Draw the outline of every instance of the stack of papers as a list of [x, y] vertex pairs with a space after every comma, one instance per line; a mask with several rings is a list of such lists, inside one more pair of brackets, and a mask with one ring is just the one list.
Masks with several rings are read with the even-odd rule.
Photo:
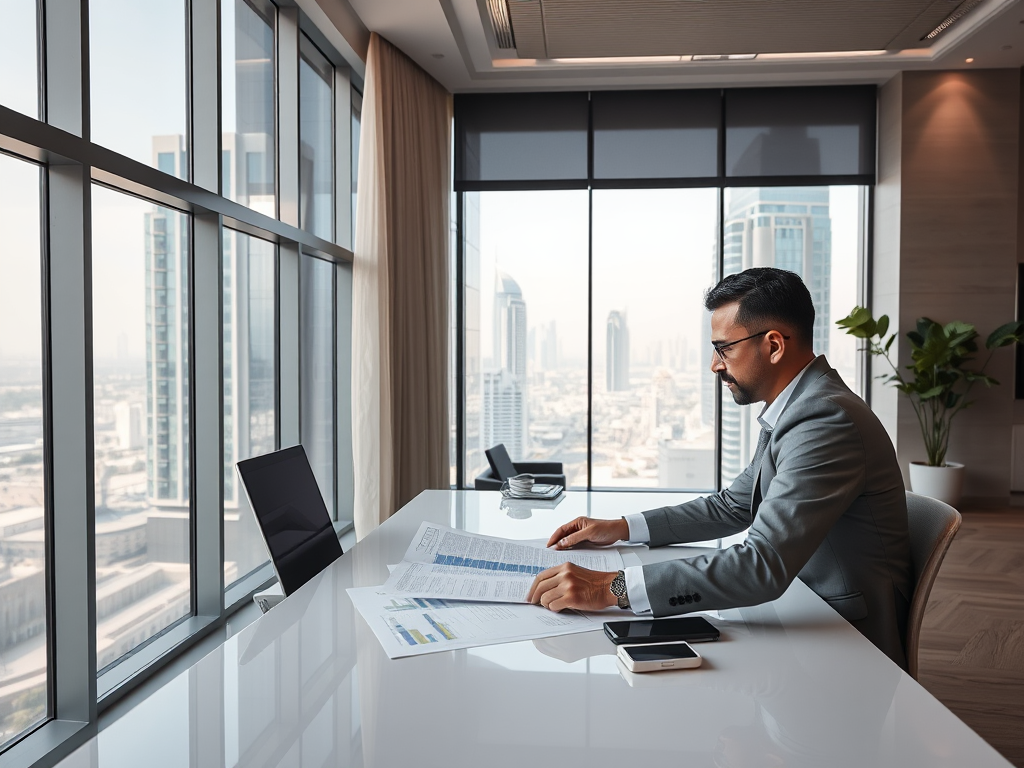
[[574, 612], [554, 613], [542, 607], [526, 603], [526, 595], [537, 573], [567, 561], [598, 571], [615, 571], [623, 568], [622, 558], [616, 550], [553, 551], [545, 548], [542, 542], [525, 542], [473, 534], [430, 523], [422, 523], [403, 560], [381, 587], [351, 588], [347, 592], [390, 658], [588, 631], [601, 628], [603, 615], [587, 615]]

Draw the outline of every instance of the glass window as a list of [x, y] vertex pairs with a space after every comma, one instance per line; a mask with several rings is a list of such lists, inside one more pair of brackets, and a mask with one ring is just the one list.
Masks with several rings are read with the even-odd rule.
[[274, 17], [273, 6], [260, 4], [261, 12], [244, 0], [223, 0], [221, 4], [222, 108], [222, 159], [225, 169], [222, 181], [222, 193], [227, 197], [271, 217], [276, 217], [276, 177]]
[[303, 256], [301, 260], [300, 286], [301, 328], [300, 349], [301, 363], [300, 382], [301, 440], [332, 519], [336, 520], [335, 461], [335, 311], [335, 267], [333, 263], [309, 256]]
[[0, 627], [0, 747], [46, 717], [49, 670], [47, 660], [47, 607], [46, 586], [47, 550], [45, 512], [47, 505], [44, 469], [43, 364], [40, 171], [37, 166], [0, 154], [0, 335]]
[[715, 379], [705, 358], [709, 327], [702, 301], [703, 290], [714, 283], [717, 272], [718, 198], [717, 189], [659, 189], [651, 190], [595, 190], [593, 194], [593, 390], [592, 486], [598, 487], [629, 487], [707, 490], [715, 488]]
[[[186, 88], [186, 3], [182, 0], [148, 0], [144, 2], [129, 0], [93, 0], [89, 3], [90, 71], [91, 84], [90, 99], [92, 141], [183, 179], [188, 178]], [[169, 155], [170, 159], [161, 160], [161, 155]]]
[[189, 398], [190, 394], [189, 349], [190, 221], [186, 214], [95, 185], [92, 197], [93, 250], [92, 256], [94, 375], [93, 393], [96, 497], [97, 665], [100, 671], [191, 612], [190, 519], [191, 515]]
[[39, 77], [37, 31], [37, 0], [8, 0], [3, 7], [3, 22], [0, 26], [0, 70], [4, 75], [0, 80], [0, 104], [35, 118], [39, 115]]
[[334, 68], [306, 37], [302, 35], [299, 80], [300, 108], [300, 211], [302, 228], [326, 240], [333, 240], [334, 220], [333, 89]]
[[356, 212], [360, 142], [362, 98], [360, 94], [353, 90], [352, 99], [351, 132], [351, 184], [352, 248], [355, 248], [355, 236], [357, 223]]
[[231, 585], [268, 561], [269, 554], [235, 470], [237, 461], [271, 452], [277, 448], [276, 303], [276, 246], [266, 241], [226, 229], [223, 236], [222, 282], [223, 286], [223, 340], [224, 531], [225, 585]]
[[[775, 266], [799, 273], [808, 287], [815, 307], [814, 352], [825, 355], [851, 389], [857, 389], [857, 341], [836, 326], [835, 321], [847, 315], [858, 302], [858, 279], [861, 247], [861, 198], [864, 188], [856, 186], [772, 187], [732, 188], [725, 190], [725, 238], [723, 250], [725, 274], [732, 274], [754, 266]], [[738, 407], [727, 390], [722, 391], [722, 482], [727, 486], [753, 458], [760, 429], [757, 419], [761, 406]], [[704, 352], [710, 365], [710, 347]]]
[[513, 460], [561, 460], [570, 486], [587, 486], [587, 430], [588, 192], [583, 190], [566, 191], [492, 192], [464, 192], [465, 324], [464, 328], [465, 390], [465, 481], [468, 487], [486, 466], [485, 449], [503, 442]]

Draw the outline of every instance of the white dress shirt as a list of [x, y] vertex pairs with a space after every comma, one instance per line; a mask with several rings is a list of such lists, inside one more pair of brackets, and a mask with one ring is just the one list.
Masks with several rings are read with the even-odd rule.
[[[652, 612], [641, 565], [624, 568], [627, 595], [633, 612], [638, 615], [648, 614]], [[766, 404], [758, 418], [760, 425], [769, 432], [773, 430], [800, 380], [801, 380], [811, 363], [807, 364], [791, 381], [771, 404]], [[623, 516], [629, 526], [629, 543], [647, 543], [650, 539], [649, 529], [642, 512]]]

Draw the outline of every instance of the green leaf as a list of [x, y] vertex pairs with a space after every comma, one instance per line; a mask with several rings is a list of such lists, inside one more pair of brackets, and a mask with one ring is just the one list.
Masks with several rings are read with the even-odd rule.
[[941, 386], [935, 386], [919, 394], [920, 400], [926, 400], [934, 398], [940, 395], [945, 391], [945, 387]]
[[1024, 322], [1016, 321], [1012, 321], [1001, 326], [992, 332], [987, 339], [985, 343], [986, 348], [991, 350], [1024, 340]]
[[886, 315], [882, 315], [878, 320], [876, 326], [876, 333], [880, 338], [884, 337], [888, 330], [889, 326], [889, 317]]
[[884, 347], [885, 354], [886, 352], [887, 354], [889, 350], [896, 338], [896, 334], [895, 333], [890, 336]]

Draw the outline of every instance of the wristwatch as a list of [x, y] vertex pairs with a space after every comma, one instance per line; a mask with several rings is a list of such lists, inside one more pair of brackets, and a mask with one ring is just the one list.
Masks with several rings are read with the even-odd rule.
[[617, 574], [612, 581], [610, 585], [610, 591], [617, 599], [617, 604], [620, 609], [629, 609], [630, 605], [627, 593], [624, 571], [619, 570]]

